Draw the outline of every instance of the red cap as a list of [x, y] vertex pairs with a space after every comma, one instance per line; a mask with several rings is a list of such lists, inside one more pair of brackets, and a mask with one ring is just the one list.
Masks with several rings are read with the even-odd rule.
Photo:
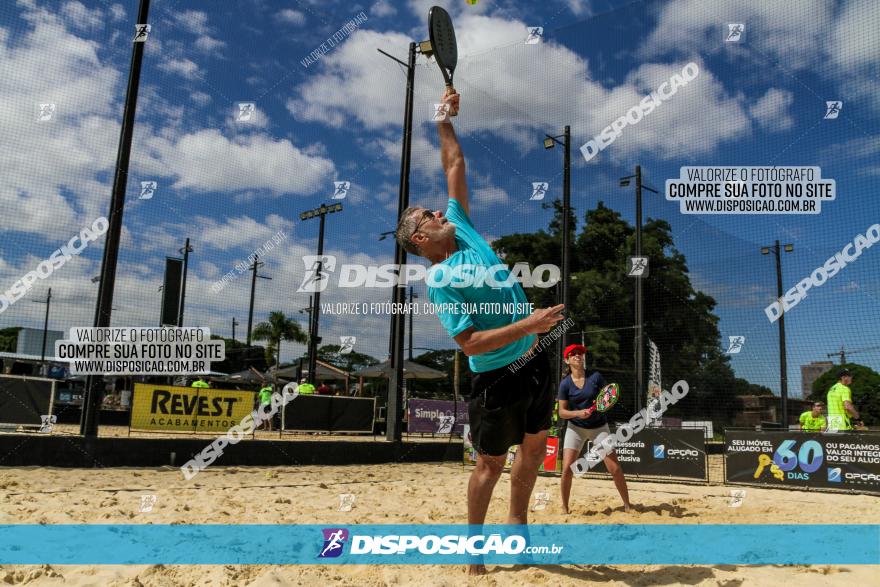
[[588, 348], [580, 344], [571, 344], [565, 348], [564, 353], [564, 358], [568, 358], [570, 354], [575, 353], [573, 352], [586, 353]]

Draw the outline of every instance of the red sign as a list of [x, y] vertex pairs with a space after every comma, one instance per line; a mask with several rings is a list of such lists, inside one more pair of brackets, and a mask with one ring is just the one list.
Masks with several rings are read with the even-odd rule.
[[543, 471], [552, 472], [556, 472], [559, 441], [559, 437], [548, 437], [547, 439], [546, 454], [542, 469]]

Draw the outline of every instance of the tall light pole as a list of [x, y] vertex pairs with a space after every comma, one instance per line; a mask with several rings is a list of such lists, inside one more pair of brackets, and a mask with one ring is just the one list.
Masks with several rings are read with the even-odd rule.
[[413, 300], [419, 297], [418, 295], [414, 293], [414, 289], [412, 285], [409, 288], [409, 329], [408, 333], [409, 341], [409, 349], [408, 358], [411, 362], [413, 358], [413, 315], [412, 308]]
[[343, 208], [341, 203], [327, 205], [323, 204], [318, 208], [302, 212], [299, 217], [303, 221], [317, 217], [320, 219], [317, 257], [314, 277], [312, 281], [315, 285], [311, 313], [308, 350], [309, 354], [308, 377], [308, 382], [314, 385], [315, 379], [319, 325], [320, 292], [323, 287], [319, 282], [325, 278], [322, 271], [323, 263], [323, 248], [325, 228], [325, 219], [327, 214], [341, 212]]
[[45, 359], [47, 340], [47, 336], [48, 324], [52, 294], [52, 289], [51, 286], [48, 290], [47, 296], [45, 301], [35, 300], [31, 300], [35, 303], [46, 304], [46, 310], [44, 320], [44, 324], [42, 340], [41, 364], [45, 364]]
[[[130, 153], [135, 121], [141, 68], [145, 46], [148, 39], [144, 37], [149, 11], [149, 0], [140, 0], [137, 22], [137, 31], [132, 37], [133, 48], [123, 113], [112, 194], [108, 219], [109, 226], [102, 260], [94, 323], [95, 327], [109, 327], [111, 318], [116, 270], [122, 226], [123, 211], [125, 203], [125, 194], [129, 172]], [[102, 399], [98, 376], [89, 375], [86, 380], [80, 426], [80, 434], [90, 437], [98, 437], [98, 416]]]
[[[403, 334], [404, 318], [398, 313], [392, 313], [391, 319], [390, 348], [390, 363], [389, 392], [387, 400], [386, 440], [396, 442], [402, 440], [403, 392], [404, 379], [403, 374]], [[417, 43], [411, 42], [409, 46], [408, 63], [404, 62], [379, 49], [377, 50], [406, 68], [407, 73], [403, 130], [397, 219], [400, 220], [403, 212], [409, 205], [409, 186], [413, 117], [413, 106]], [[406, 252], [396, 241], [395, 246], [395, 262], [398, 269], [406, 263]], [[398, 284], [393, 290], [392, 303], [403, 304], [406, 290]], [[419, 52], [430, 56], [431, 50], [430, 41], [418, 43]]]
[[232, 339], [234, 340], [236, 339], [235, 328], [239, 323], [237, 321], [235, 317], [232, 317]]
[[[784, 310], [778, 319], [779, 329], [780, 380], [780, 388], [783, 428], [786, 430], [789, 424], [788, 415], [787, 397], [788, 393], [787, 376], [787, 365]], [[793, 244], [787, 244], [780, 246], [779, 240], [776, 240], [774, 245], [761, 248], [761, 254], [766, 255], [772, 251], [775, 257], [776, 265], [777, 289], [777, 300], [781, 303], [783, 295], [782, 282], [781, 255], [781, 250], [788, 252], [793, 252]]]
[[255, 299], [255, 287], [257, 278], [270, 280], [273, 278], [266, 276], [258, 275], [258, 269], [266, 263], [257, 261], [259, 256], [255, 255], [254, 262], [250, 268], [252, 272], [252, 279], [249, 308], [247, 332], [246, 342], [248, 357], [249, 358], [252, 332], [253, 314]]
[[[563, 206], [561, 254], [561, 302], [565, 307], [566, 316], [571, 316], [569, 291], [570, 273], [570, 235], [571, 229], [569, 220], [570, 214], [570, 148], [571, 140], [570, 125], [565, 125], [563, 135], [553, 136], [546, 134], [543, 143], [545, 149], [552, 149], [557, 143], [563, 146], [564, 156], [563, 183]], [[554, 382], [558, 387], [558, 378], [562, 370], [562, 352], [568, 337], [564, 334], [557, 340], [557, 367], [554, 371]], [[560, 136], [564, 141], [559, 141]]]
[[[635, 299], [635, 332], [634, 336], [636, 379], [636, 411], [641, 410], [643, 394], [647, 392], [644, 382], [644, 355], [643, 330], [644, 322], [643, 285], [641, 276], [636, 276]], [[635, 243], [635, 257], [642, 257], [642, 188], [659, 195], [657, 190], [643, 184], [640, 164], [635, 166], [635, 176], [628, 176], [620, 179], [620, 187], [627, 187], [634, 177], [636, 184], [636, 220]]]
[[188, 259], [189, 253], [193, 251], [193, 249], [190, 245], [190, 239], [187, 237], [184, 248], [179, 249], [179, 252], [183, 254], [183, 266], [182, 281], [180, 299], [178, 314], [177, 324], [178, 328], [183, 326], [184, 305], [185, 301], [188, 264]]

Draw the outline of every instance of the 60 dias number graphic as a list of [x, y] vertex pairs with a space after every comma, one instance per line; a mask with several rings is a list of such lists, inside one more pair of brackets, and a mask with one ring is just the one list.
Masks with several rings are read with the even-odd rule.
[[[793, 440], [784, 440], [773, 455], [773, 462], [786, 474], [786, 478], [793, 479], [810, 480], [810, 473], [817, 471], [824, 461], [824, 454], [821, 444], [814, 440], [809, 440], [803, 443], [797, 453], [793, 452], [797, 442]], [[799, 467], [801, 471], [794, 471]]]

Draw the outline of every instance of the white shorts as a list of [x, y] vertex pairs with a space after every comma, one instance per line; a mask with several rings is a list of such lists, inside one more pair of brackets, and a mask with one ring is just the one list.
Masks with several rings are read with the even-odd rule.
[[563, 448], [576, 450], [579, 455], [585, 444], [588, 440], [595, 441], [598, 436], [603, 433], [610, 434], [610, 430], [607, 424], [601, 426], [597, 428], [585, 428], [568, 423], [565, 434]]

